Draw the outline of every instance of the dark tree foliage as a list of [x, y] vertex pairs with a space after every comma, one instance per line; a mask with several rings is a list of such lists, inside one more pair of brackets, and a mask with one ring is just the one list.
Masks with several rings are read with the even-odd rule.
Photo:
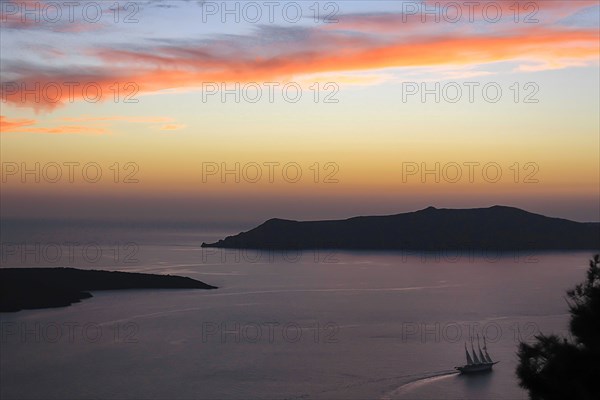
[[532, 400], [600, 399], [600, 256], [596, 255], [590, 262], [586, 280], [567, 293], [571, 317], [570, 324], [571, 340], [553, 335], [538, 335], [534, 344], [520, 343], [518, 353], [519, 363], [516, 371], [521, 386], [529, 391]]

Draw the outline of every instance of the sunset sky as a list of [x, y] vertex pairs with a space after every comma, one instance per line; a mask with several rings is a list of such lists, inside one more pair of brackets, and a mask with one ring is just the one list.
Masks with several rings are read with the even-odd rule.
[[[98, 2], [79, 1], [70, 21], [69, 10], [58, 1], [62, 16], [45, 1], [2, 2], [1, 31], [1, 107], [2, 217], [160, 220], [256, 223], [268, 218], [315, 219], [404, 212], [428, 207], [482, 207], [501, 204], [580, 221], [600, 221], [599, 8], [597, 1], [503, 1], [455, 2], [373, 1], [305, 2], [251, 2], [220, 2], [175, 1], [122, 2], [118, 13], [114, 1]], [[233, 173], [222, 176], [222, 166], [232, 171], [239, 163], [239, 183]], [[439, 174], [421, 174], [423, 167], [434, 171], [439, 162]], [[89, 177], [99, 169], [102, 177]]]

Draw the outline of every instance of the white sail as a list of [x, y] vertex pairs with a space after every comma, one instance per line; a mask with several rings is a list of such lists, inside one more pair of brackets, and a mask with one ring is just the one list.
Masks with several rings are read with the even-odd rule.
[[479, 353], [479, 357], [482, 363], [483, 362], [489, 362], [484, 355], [480, 346], [479, 335], [477, 334], [478, 349]]
[[473, 343], [471, 340], [472, 353], [475, 364], [480, 364], [483, 362], [481, 361], [480, 361], [474, 349]]
[[484, 337], [483, 335], [484, 345], [483, 349], [485, 354], [485, 358], [487, 362], [491, 363], [493, 362], [487, 351], [487, 347], [485, 335]]
[[467, 365], [472, 365], [473, 363], [473, 361], [467, 349], [466, 342], [465, 343], [465, 351], [466, 353]]

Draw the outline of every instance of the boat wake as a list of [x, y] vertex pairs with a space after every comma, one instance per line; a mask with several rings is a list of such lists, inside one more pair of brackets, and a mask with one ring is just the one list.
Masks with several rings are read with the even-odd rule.
[[384, 395], [380, 400], [391, 400], [396, 399], [401, 396], [426, 385], [458, 375], [458, 372], [454, 370], [445, 370], [437, 372], [428, 374], [422, 377], [411, 381], [406, 383], [392, 391]]
[[351, 383], [311, 393], [307, 393], [285, 398], [285, 400], [296, 400], [310, 398], [344, 398], [345, 394], [357, 388], [363, 388], [369, 385], [375, 385], [380, 386], [384, 384], [388, 387], [394, 387], [394, 382], [407, 382], [385, 395], [381, 400], [389, 400], [394, 399], [399, 393], [405, 393], [400, 389], [406, 389], [407, 385], [417, 384], [423, 381], [431, 382], [430, 381], [448, 376], [457, 375], [459, 372], [452, 370], [444, 370], [435, 372], [412, 374], [361, 380], [359, 381], [355, 380]]

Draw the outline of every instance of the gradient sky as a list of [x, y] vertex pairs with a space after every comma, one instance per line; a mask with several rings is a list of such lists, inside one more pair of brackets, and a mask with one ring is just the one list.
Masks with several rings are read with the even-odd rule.
[[[310, 219], [404, 212], [427, 207], [481, 207], [500, 204], [582, 221], [600, 221], [599, 30], [597, 1], [520, 1], [517, 16], [513, 1], [481, 1], [470, 10], [466, 2], [341, 1], [337, 2], [300, 2], [302, 18], [295, 22], [283, 17], [283, 7], [294, 17], [290, 2], [278, 2], [271, 22], [268, 8], [258, 1], [263, 17], [253, 22], [254, 13], [222, 16], [223, 2], [173, 1], [123, 2], [115, 23], [114, 1], [96, 2], [81, 1], [71, 22], [66, 8], [55, 22], [52, 8], [38, 22], [22, 8], [46, 7], [50, 1], [1, 2], [1, 97], [2, 217], [179, 220], [255, 223], [271, 217]], [[262, 165], [263, 178], [256, 182], [218, 174], [202, 177], [206, 165]], [[264, 91], [258, 102], [207, 93], [213, 83], [231, 88], [252, 82]], [[454, 177], [453, 165], [460, 165], [464, 176], [455, 183], [441, 177], [402, 174], [409, 165], [433, 169], [436, 163]], [[434, 88], [437, 83], [453, 98], [455, 86], [461, 88], [464, 96], [454, 103], [444, 98], [405, 96], [408, 88]], [[94, 162], [101, 167], [102, 178], [93, 184], [82, 179], [80, 166]], [[81, 17], [85, 3], [102, 4], [103, 14], [96, 24]], [[302, 89], [302, 98], [294, 103], [285, 100], [280, 87], [291, 82]], [[97, 102], [85, 101], [79, 88], [92, 82], [103, 91]], [[301, 167], [302, 177], [293, 184], [280, 168], [289, 162]], [[484, 84], [502, 88], [502, 95], [497, 102], [486, 101], [481, 90]], [[500, 167], [503, 176], [496, 182], [481, 170], [488, 162]], [[50, 183], [41, 169], [54, 176], [52, 162], [61, 165], [62, 179]], [[22, 167], [32, 169], [40, 162], [40, 182], [31, 174], [20, 177]], [[67, 180], [65, 162], [77, 162], [73, 183]], [[271, 183], [264, 163], [279, 163]], [[478, 163], [471, 183], [464, 163]], [[133, 86], [137, 88], [134, 103], [123, 101]], [[266, 82], [278, 83], [270, 102]], [[435, 9], [441, 7], [440, 20], [422, 11]], [[70, 81], [79, 84], [70, 98], [67, 89]], [[473, 102], [468, 100], [468, 85], [475, 85]], [[49, 88], [36, 99], [31, 89]], [[137, 183], [122, 182], [130, 171]], [[450, 2], [458, 5], [463, 15], [458, 17]], [[115, 84], [120, 88], [118, 102], [114, 100]], [[115, 184], [115, 162], [121, 172]], [[503, 17], [494, 21], [498, 5]], [[324, 103], [327, 94], [338, 102]], [[315, 103], [315, 83], [321, 90]], [[519, 100], [515, 102], [516, 83], [519, 87]], [[244, 95], [255, 97], [251, 87]], [[122, 20], [130, 14], [131, 24]]]

